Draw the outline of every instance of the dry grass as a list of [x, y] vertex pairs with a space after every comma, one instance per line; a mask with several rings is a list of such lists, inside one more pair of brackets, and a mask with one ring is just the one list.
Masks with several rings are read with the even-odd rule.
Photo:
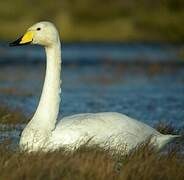
[[0, 179], [16, 180], [25, 179], [27, 180], [32, 179], [36, 180], [45, 179], [58, 179], [81, 180], [104, 180], [109, 179], [119, 180], [117, 179], [127, 180], [131, 179], [135, 180], [145, 180], [160, 179], [167, 180], [171, 179], [180, 180], [184, 179], [184, 175], [183, 171], [184, 167], [184, 159], [183, 155], [178, 152], [173, 150], [168, 153], [162, 155], [155, 152], [148, 146], [142, 146], [127, 156], [114, 155], [114, 157], [107, 152], [102, 150], [97, 147], [91, 148], [90, 149], [85, 147], [72, 154], [64, 152], [63, 150], [56, 152], [48, 153], [44, 153], [26, 154], [26, 153], [17, 151], [13, 152], [8, 149], [7, 150], [5, 145], [1, 145], [0, 150], [0, 154], [1, 158], [0, 163]]
[[10, 110], [7, 106], [3, 105], [1, 105], [0, 108], [0, 123], [3, 124], [14, 124], [25, 123], [27, 121], [26, 118], [20, 110]]
[[[117, 180], [121, 179], [124, 180], [153, 180], [157, 179], [178, 180], [184, 180], [184, 175], [183, 171], [184, 167], [184, 157], [183, 150], [184, 144], [180, 143], [176, 143], [169, 146], [167, 152], [160, 153], [156, 152], [147, 144], [139, 147], [128, 155], [124, 156], [119, 153], [113, 154], [107, 150], [103, 150], [96, 146], [90, 148], [84, 146], [75, 152], [73, 153], [67, 153], [64, 149], [54, 152], [45, 153], [41, 152], [28, 154], [24, 152], [20, 152], [18, 149], [13, 151], [13, 150], [9, 148], [10, 143], [0, 143], [0, 180], [19, 180], [23, 179], [28, 180], [45, 180], [49, 179], [54, 180], [104, 180], [108, 179]], [[8, 108], [4, 107], [0, 109], [0, 121], [6, 123], [17, 122], [21, 119], [25, 119], [21, 113], [10, 111]], [[177, 131], [170, 125], [161, 124], [156, 127], [164, 133], [172, 132], [172, 133]], [[8, 118], [6, 114], [10, 114]]]

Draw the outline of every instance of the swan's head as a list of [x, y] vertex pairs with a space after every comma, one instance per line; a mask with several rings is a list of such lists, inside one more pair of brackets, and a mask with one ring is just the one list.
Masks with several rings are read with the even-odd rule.
[[10, 46], [24, 45], [29, 44], [38, 44], [44, 46], [51, 46], [59, 41], [59, 37], [58, 32], [56, 28], [51, 22], [44, 21], [35, 24], [29, 28], [28, 29], [25, 33], [25, 34], [15, 41], [11, 43], [10, 42]]

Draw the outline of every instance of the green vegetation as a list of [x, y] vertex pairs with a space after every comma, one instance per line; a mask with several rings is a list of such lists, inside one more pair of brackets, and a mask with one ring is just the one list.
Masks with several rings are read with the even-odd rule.
[[120, 0], [113, 1], [109, 0], [57, 0], [53, 1], [45, 0], [31, 0], [33, 1], [18, 0], [14, 1], [10, 0], [2, 0], [0, 3], [0, 20], [1, 24], [0, 33], [0, 39], [8, 40], [16, 37], [19, 33], [23, 33], [31, 24], [41, 20], [49, 20], [57, 24], [60, 30], [61, 36], [64, 41], [160, 41], [183, 42], [184, 38], [184, 28], [183, 24], [184, 14], [184, 0], [129, 0], [124, 1]]

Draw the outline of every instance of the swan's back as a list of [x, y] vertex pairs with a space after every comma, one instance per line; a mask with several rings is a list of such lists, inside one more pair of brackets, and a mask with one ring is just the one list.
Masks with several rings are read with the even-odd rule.
[[69, 145], [73, 146], [75, 143], [79, 145], [88, 141], [91, 139], [91, 142], [101, 145], [101, 146], [106, 145], [110, 142], [110, 147], [114, 147], [118, 145], [125, 145], [127, 150], [129, 150], [133, 148], [139, 144], [143, 142], [152, 136], [157, 137], [163, 136], [159, 132], [143, 123], [129, 117], [125, 115], [119, 113], [109, 112], [103, 113], [93, 113], [79, 114], [71, 116], [65, 117], [59, 122], [55, 130], [53, 131], [52, 142], [56, 142], [55, 147], [60, 146]]

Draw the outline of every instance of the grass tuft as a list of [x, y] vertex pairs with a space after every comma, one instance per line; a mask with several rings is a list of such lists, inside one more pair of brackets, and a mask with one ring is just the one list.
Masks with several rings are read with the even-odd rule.
[[17, 124], [24, 123], [26, 122], [26, 118], [23, 113], [19, 110], [13, 109], [15, 110], [12, 110], [6, 106], [5, 105], [1, 105], [0, 108], [0, 124], [15, 124], [13, 125]]
[[117, 155], [111, 156], [108, 151], [105, 151], [96, 146], [91, 148], [85, 147], [73, 153], [67, 153], [63, 150], [58, 151], [54, 152], [42, 153], [41, 152], [26, 154], [28, 153], [17, 151], [13, 152], [6, 148], [6, 145], [1, 144], [0, 149], [0, 154], [1, 158], [0, 163], [0, 169], [1, 179], [17, 180], [22, 179], [30, 180], [33, 179], [39, 180], [40, 179], [53, 179], [90, 180], [101, 179], [99, 180], [112, 179], [120, 179], [124, 180], [133, 179], [139, 180], [148, 179], [150, 180], [155, 179], [173, 179], [180, 180], [184, 179], [183, 168], [184, 170], [184, 159], [183, 154], [170, 152], [162, 154], [157, 153], [150, 147], [146, 144], [141, 146], [126, 156]]

